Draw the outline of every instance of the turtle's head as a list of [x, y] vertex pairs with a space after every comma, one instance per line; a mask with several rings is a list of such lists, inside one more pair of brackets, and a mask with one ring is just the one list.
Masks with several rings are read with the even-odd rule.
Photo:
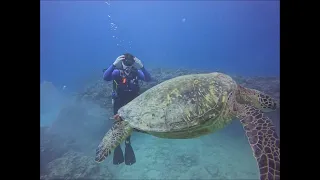
[[117, 118], [120, 120], [128, 120], [129, 118], [128, 117], [128, 113], [130, 113], [130, 110], [129, 112], [124, 110], [124, 109], [122, 106], [118, 111]]
[[252, 105], [257, 108], [261, 109], [262, 111], [267, 112], [273, 111], [280, 107], [280, 106], [279, 102], [270, 96], [260, 91], [254, 89], [246, 88], [243, 87], [239, 85], [238, 86], [237, 101], [242, 104], [248, 104]]

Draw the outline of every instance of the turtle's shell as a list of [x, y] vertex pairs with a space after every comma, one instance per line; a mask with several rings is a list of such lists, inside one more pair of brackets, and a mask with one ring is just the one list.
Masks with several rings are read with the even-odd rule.
[[[224, 114], [227, 114], [226, 102], [229, 94], [236, 89], [237, 86], [235, 81], [230, 76], [220, 73], [216, 73], [186, 75], [177, 77], [163, 82], [149, 89], [130, 102], [126, 105], [119, 109], [118, 113], [123, 120], [128, 121], [133, 128], [153, 134], [166, 134], [166, 136], [171, 132], [180, 132], [173, 138], [187, 138], [184, 132], [189, 132], [189, 136], [194, 137], [203, 134], [208, 134], [211, 128], [215, 128], [211, 126], [217, 122], [215, 121], [223, 121]], [[190, 134], [190, 131], [199, 131], [200, 128], [202, 132], [195, 132], [195, 134]], [[224, 123], [217, 123], [224, 125]]]

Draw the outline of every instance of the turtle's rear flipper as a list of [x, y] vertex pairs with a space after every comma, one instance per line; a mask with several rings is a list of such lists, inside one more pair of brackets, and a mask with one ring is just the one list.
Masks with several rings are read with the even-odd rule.
[[112, 128], [106, 133], [96, 150], [96, 154], [95, 159], [96, 162], [101, 162], [109, 155], [110, 155], [112, 150], [116, 148], [115, 147], [119, 146], [121, 142], [125, 140], [131, 133], [132, 132], [132, 128], [130, 126], [129, 127], [125, 121], [118, 121], [116, 122], [115, 122]]
[[245, 106], [243, 112], [241, 112], [239, 117], [242, 124], [246, 133], [249, 142], [253, 151], [259, 167], [260, 175], [260, 179], [262, 180], [266, 179], [271, 180], [276, 180], [280, 179], [280, 140], [275, 130], [274, 126], [272, 122], [268, 117], [264, 115], [262, 111], [251, 106]]

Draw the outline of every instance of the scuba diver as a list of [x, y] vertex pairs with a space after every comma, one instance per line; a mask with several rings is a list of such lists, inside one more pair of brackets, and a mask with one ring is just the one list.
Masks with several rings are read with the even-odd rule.
[[[140, 60], [136, 57], [129, 53], [125, 53], [117, 58], [114, 62], [108, 69], [104, 69], [103, 79], [106, 81], [113, 81], [112, 101], [113, 105], [114, 115], [116, 115], [119, 108], [125, 105], [136, 97], [140, 94], [139, 80], [145, 81], [147, 82], [151, 80], [151, 77], [149, 73], [145, 68]], [[130, 165], [135, 164], [136, 160], [134, 152], [132, 148], [130, 140], [131, 136], [129, 136], [125, 141], [125, 154], [123, 157], [123, 152], [120, 145], [115, 148], [114, 153], [113, 160], [113, 164], [119, 165], [125, 161], [125, 165]]]

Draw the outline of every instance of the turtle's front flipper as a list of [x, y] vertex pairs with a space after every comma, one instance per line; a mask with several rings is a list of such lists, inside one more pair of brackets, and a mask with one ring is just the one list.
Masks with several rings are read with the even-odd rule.
[[239, 117], [242, 124], [246, 133], [249, 142], [253, 151], [259, 167], [260, 175], [260, 180], [276, 180], [280, 179], [280, 140], [277, 134], [276, 134], [274, 126], [272, 122], [268, 117], [264, 115], [262, 111], [251, 106], [244, 106], [242, 112], [240, 112]]
[[112, 150], [114, 149], [132, 133], [132, 128], [124, 121], [117, 121], [113, 126], [105, 135], [96, 150], [95, 162], [101, 162], [109, 155], [110, 155]]

